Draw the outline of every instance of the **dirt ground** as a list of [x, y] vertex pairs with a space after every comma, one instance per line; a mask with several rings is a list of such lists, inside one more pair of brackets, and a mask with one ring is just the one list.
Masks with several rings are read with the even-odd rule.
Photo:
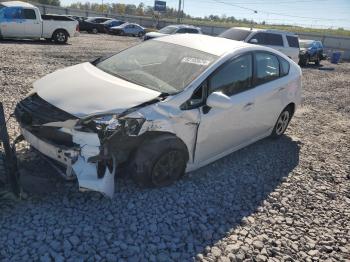
[[[350, 258], [350, 63], [335, 65], [323, 60], [321, 68], [311, 65], [303, 69], [303, 103], [296, 113], [284, 137], [278, 142], [266, 139], [237, 152], [208, 166], [189, 174], [175, 185], [164, 189], [142, 190], [127, 180], [119, 180], [115, 197], [111, 202], [90, 193], [78, 193], [76, 184], [55, 179], [46, 190], [38, 186], [29, 193], [28, 197], [9, 212], [3, 213], [0, 209], [0, 260], [8, 261], [53, 260], [122, 261], [182, 261], [194, 260], [217, 261], [305, 261], [345, 261]], [[77, 38], [70, 39], [69, 44], [60, 46], [43, 42], [21, 41], [0, 41], [0, 101], [4, 103], [7, 117], [13, 112], [16, 104], [29, 92], [34, 81], [60, 68], [92, 60], [118, 51], [140, 42], [138, 38], [83, 34]], [[24, 170], [32, 182], [50, 175], [57, 176], [50, 166], [44, 163], [23, 143], [19, 148]], [[16, 122], [11, 118], [8, 123], [11, 139], [20, 133]], [[42, 233], [44, 237], [37, 237]]]

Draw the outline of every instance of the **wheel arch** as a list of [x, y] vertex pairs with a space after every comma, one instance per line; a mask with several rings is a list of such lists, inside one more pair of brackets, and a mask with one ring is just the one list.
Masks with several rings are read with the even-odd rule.
[[109, 152], [113, 155], [117, 156], [117, 162], [122, 163], [129, 162], [136, 153], [139, 147], [143, 144], [151, 140], [163, 137], [169, 137], [176, 138], [179, 142], [183, 144], [183, 145], [186, 150], [186, 157], [188, 162], [190, 158], [190, 154], [189, 149], [184, 141], [174, 133], [166, 131], [148, 131], [143, 134], [139, 136], [124, 136], [120, 137], [118, 136], [114, 138], [109, 142], [107, 146]]

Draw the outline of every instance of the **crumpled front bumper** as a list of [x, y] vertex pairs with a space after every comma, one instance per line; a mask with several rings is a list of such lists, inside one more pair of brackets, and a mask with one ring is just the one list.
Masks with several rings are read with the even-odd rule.
[[79, 132], [79, 131], [63, 129], [62, 132], [68, 132], [72, 135], [73, 141], [76, 146], [71, 148], [57, 145], [49, 142], [36, 136], [26, 129], [22, 127], [21, 132], [27, 142], [42, 154], [60, 163], [66, 167], [66, 174], [67, 178], [74, 178], [75, 175], [79, 184], [79, 190], [83, 191], [90, 190], [98, 191], [110, 197], [112, 197], [114, 193], [114, 177], [116, 164], [113, 160], [113, 171], [106, 168], [102, 177], [99, 177], [97, 172], [98, 166], [98, 162], [89, 162], [89, 158], [94, 157], [100, 154], [100, 142], [97, 134], [93, 133]]

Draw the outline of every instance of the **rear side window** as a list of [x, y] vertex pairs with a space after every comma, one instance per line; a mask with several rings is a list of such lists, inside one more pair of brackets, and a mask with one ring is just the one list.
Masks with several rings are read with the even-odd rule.
[[288, 35], [286, 36], [288, 43], [289, 47], [292, 47], [299, 48], [299, 42], [297, 37], [293, 36], [288, 36]]
[[22, 8], [16, 7], [8, 7], [4, 9], [4, 18], [7, 19], [22, 19]]
[[282, 35], [278, 34], [266, 33], [266, 37], [267, 45], [282, 46], [283, 46], [283, 40]]
[[210, 93], [216, 91], [221, 91], [225, 94], [229, 96], [236, 94], [249, 89], [251, 87], [253, 74], [252, 65], [252, 54], [248, 54], [237, 58], [225, 65], [216, 72], [211, 78], [209, 83]]
[[280, 62], [281, 66], [280, 71], [281, 69], [281, 73], [280, 75], [281, 77], [284, 76], [288, 75], [290, 67], [290, 65], [288, 61], [281, 57], [280, 58]]
[[36, 15], [34, 10], [32, 9], [24, 9], [23, 12], [24, 19], [27, 19], [36, 20]]
[[274, 55], [267, 53], [256, 53], [255, 57], [256, 67], [256, 85], [259, 85], [276, 79], [279, 78], [280, 73], [279, 72], [279, 63], [278, 58]]

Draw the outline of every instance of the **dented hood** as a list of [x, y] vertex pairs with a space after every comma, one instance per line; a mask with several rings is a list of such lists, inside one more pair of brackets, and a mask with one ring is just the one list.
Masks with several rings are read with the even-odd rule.
[[151, 100], [159, 96], [159, 92], [134, 84], [106, 73], [96, 67], [90, 63], [82, 63], [74, 66], [59, 70], [44, 77], [34, 83], [34, 89], [40, 97], [55, 106], [79, 118], [91, 115], [103, 113], [119, 113], [125, 110]]

